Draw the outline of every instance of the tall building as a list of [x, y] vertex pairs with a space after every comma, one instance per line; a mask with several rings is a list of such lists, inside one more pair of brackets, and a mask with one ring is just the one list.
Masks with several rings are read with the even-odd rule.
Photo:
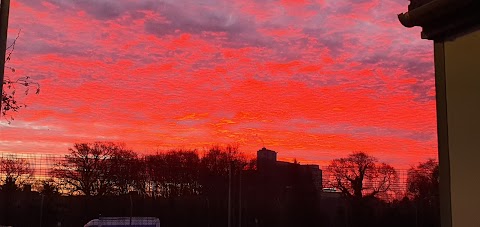
[[264, 146], [263, 148], [257, 151], [257, 168], [260, 173], [263, 173], [273, 171], [275, 167], [277, 160], [277, 152], [267, 149]]
[[283, 185], [289, 186], [296, 180], [291, 177], [309, 178], [318, 192], [322, 191], [322, 172], [319, 165], [301, 165], [297, 163], [293, 163], [280, 161], [277, 161], [277, 152], [268, 149], [264, 147], [257, 151], [257, 166], [258, 172], [261, 176], [265, 177], [272, 178], [267, 180], [273, 180]]
[[267, 149], [264, 147], [258, 151], [257, 152], [257, 159], [260, 160], [266, 160], [275, 162], [277, 159], [277, 152], [276, 152], [272, 150]]

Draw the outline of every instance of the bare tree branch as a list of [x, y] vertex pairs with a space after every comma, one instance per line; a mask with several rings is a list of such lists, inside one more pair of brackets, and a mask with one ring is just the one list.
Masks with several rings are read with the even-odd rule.
[[330, 186], [339, 189], [345, 196], [359, 198], [370, 196], [372, 197], [381, 194], [386, 194], [391, 191], [391, 185], [395, 183], [399, 179], [394, 168], [384, 163], [378, 163], [377, 159], [362, 152], [355, 152], [347, 157], [333, 160], [327, 168], [327, 172], [331, 174], [330, 179], [327, 179]]

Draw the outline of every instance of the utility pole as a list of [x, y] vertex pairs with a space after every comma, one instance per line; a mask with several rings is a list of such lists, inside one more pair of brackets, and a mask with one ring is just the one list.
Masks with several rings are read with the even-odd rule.
[[44, 203], [44, 199], [45, 195], [43, 194], [41, 195], [41, 199], [40, 214], [39, 227], [42, 227], [43, 219], [43, 213]]
[[133, 211], [133, 206], [132, 193], [129, 193], [130, 205], [130, 226], [132, 225]]
[[228, 191], [228, 227], [231, 227], [232, 219], [231, 221], [232, 214], [232, 210], [231, 212], [232, 206], [232, 197], [231, 199], [232, 193], [232, 168], [233, 162], [232, 160], [229, 164], [229, 174]]
[[238, 200], [239, 205], [238, 220], [238, 227], [241, 227], [242, 225], [242, 169], [239, 169], [239, 202]]
[[1, 0], [0, 11], [0, 80], [1, 78], [0, 92], [2, 95], [0, 99], [0, 111], [2, 107], [1, 104], [3, 100], [3, 83], [4, 79], [5, 63], [6, 52], [7, 40], [8, 22], [9, 16], [10, 0]]

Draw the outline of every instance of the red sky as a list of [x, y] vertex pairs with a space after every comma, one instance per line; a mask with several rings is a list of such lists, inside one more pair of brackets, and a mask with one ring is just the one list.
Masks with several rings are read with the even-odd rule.
[[29, 106], [17, 114], [11, 125], [2, 119], [0, 127], [0, 152], [65, 153], [74, 142], [121, 141], [142, 154], [168, 148], [204, 148], [210, 144], [237, 143], [242, 151], [252, 154], [263, 146], [277, 151], [280, 158], [324, 164], [329, 160], [347, 155], [353, 151], [364, 151], [396, 166], [405, 167], [437, 156], [432, 42], [420, 39], [420, 29], [406, 29], [397, 21], [396, 14], [407, 10], [408, 1], [352, 0], [269, 0], [262, 1], [236, 0], [225, 1], [157, 0], [130, 1], [126, 0], [12, 0], [9, 34], [9, 43], [22, 30], [9, 66], [17, 69], [15, 73], [7, 72], [6, 76], [13, 78], [29, 76], [41, 84], [41, 93], [19, 98]]

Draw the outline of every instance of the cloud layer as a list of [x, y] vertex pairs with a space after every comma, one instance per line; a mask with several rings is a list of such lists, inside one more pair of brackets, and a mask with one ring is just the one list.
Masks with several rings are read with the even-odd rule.
[[14, 0], [12, 4], [9, 36], [10, 40], [22, 29], [13, 58], [9, 64], [18, 70], [9, 77], [30, 76], [41, 84], [42, 92], [39, 96], [29, 95], [22, 100], [30, 106], [17, 115], [17, 119], [10, 125], [1, 124], [1, 151], [63, 153], [74, 142], [101, 140], [123, 141], [140, 152], [151, 152], [159, 148], [180, 147], [203, 147], [213, 143], [238, 143], [244, 152], [253, 153], [264, 145], [279, 152], [280, 157], [319, 163], [356, 151], [366, 151], [402, 167], [437, 155], [432, 44], [419, 38], [419, 29], [405, 29], [397, 21], [396, 14], [407, 9], [404, 1], [289, 0], [233, 1], [208, 0], [120, 1]]

